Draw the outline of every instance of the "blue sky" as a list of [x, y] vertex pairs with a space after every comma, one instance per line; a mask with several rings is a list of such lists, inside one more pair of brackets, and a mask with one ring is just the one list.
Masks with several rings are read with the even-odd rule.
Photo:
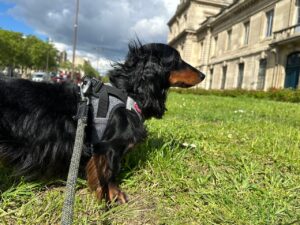
[[18, 19], [16, 19], [9, 13], [9, 9], [11, 9], [16, 5], [12, 3], [6, 3], [0, 2], [0, 28], [7, 30], [9, 30], [23, 33], [26, 35], [34, 35], [38, 37], [43, 40], [46, 40], [46, 36], [39, 34], [31, 27], [29, 26], [24, 22]]

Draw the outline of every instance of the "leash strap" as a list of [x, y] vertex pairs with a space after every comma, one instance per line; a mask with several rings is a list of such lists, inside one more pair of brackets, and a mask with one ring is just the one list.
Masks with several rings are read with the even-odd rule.
[[76, 136], [73, 152], [69, 169], [68, 177], [66, 186], [65, 197], [62, 214], [61, 224], [64, 225], [70, 225], [73, 223], [74, 203], [76, 187], [76, 181], [78, 176], [79, 164], [81, 156], [84, 137], [85, 132], [84, 132], [86, 125], [83, 119], [79, 119], [77, 127]]
[[81, 101], [78, 103], [77, 112], [76, 116], [73, 117], [74, 120], [84, 119], [82, 120], [87, 121], [88, 112], [88, 108], [87, 101]]
[[87, 124], [88, 111], [89, 99], [84, 96], [87, 92], [89, 88], [86, 85], [90, 86], [92, 83], [88, 82], [81, 85], [80, 89], [81, 93], [81, 100], [78, 104], [77, 113], [74, 119], [78, 119], [77, 127], [74, 146], [69, 169], [66, 187], [64, 204], [63, 207], [61, 223], [63, 225], [70, 225], [73, 223], [74, 203], [76, 187], [76, 182], [77, 180], [80, 161], [85, 135], [85, 128]]

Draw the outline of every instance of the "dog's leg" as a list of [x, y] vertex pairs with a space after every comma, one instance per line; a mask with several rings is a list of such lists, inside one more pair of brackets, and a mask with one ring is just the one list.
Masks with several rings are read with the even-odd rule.
[[113, 155], [109, 161], [107, 155], [94, 155], [89, 161], [86, 168], [88, 185], [91, 191], [95, 191], [98, 199], [100, 200], [105, 198], [107, 202], [111, 202], [116, 201], [120, 203], [126, 203], [127, 199], [126, 195], [119, 188], [115, 181], [115, 176], [118, 172], [119, 168], [119, 162], [118, 158]]
[[106, 187], [100, 184], [100, 179], [101, 175], [100, 174], [105, 168], [106, 167], [104, 159], [105, 156], [99, 155], [93, 155], [87, 164], [86, 169], [87, 179], [88, 185], [91, 191], [95, 191], [96, 193], [96, 197], [100, 200], [104, 198], [105, 198], [105, 193], [107, 192]]

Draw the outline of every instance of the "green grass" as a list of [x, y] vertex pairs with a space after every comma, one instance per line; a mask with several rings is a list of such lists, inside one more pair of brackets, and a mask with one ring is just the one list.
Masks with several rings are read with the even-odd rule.
[[[295, 104], [269, 101], [243, 97], [232, 98], [171, 93], [168, 102], [168, 111], [163, 120], [151, 120], [147, 122], [149, 138], [126, 157], [120, 176], [122, 189], [129, 195], [130, 203], [107, 210], [104, 203], [100, 203], [87, 191], [85, 181], [80, 180], [76, 195], [75, 224], [213, 224], [267, 224], [300, 224], [300, 104]], [[63, 187], [57, 183], [28, 183], [10, 178], [10, 171], [2, 168], [0, 174], [0, 224], [59, 224], [63, 199]]]

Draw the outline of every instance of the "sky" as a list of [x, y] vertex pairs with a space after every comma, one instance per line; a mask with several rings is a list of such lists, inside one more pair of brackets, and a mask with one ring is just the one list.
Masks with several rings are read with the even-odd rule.
[[[90, 60], [95, 68], [99, 68], [100, 72], [105, 73], [110, 67], [111, 62], [123, 60], [127, 52], [127, 46], [130, 40], [134, 40], [137, 36], [143, 43], [156, 42], [166, 43], [168, 32], [167, 22], [172, 17], [180, 0], [80, 0], [78, 31], [77, 54]], [[61, 51], [66, 50], [70, 60], [72, 52], [73, 32], [74, 19], [76, 8], [76, 0], [0, 0], [0, 28], [21, 32], [27, 35], [32, 34], [37, 36], [43, 40], [50, 38], [55, 46]]]

